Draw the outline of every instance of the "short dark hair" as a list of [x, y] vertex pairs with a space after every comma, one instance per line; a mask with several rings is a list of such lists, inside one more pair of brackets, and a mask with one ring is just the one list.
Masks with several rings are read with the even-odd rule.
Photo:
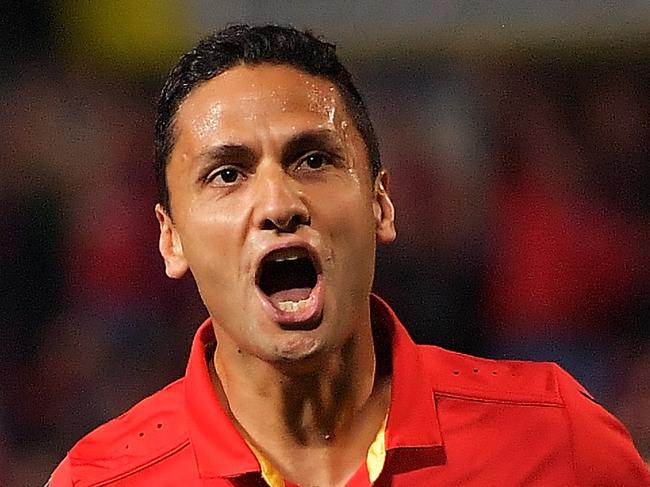
[[337, 87], [351, 116], [365, 143], [368, 153], [371, 172], [373, 179], [378, 175], [381, 165], [378, 142], [366, 108], [361, 96], [353, 83], [351, 75], [337, 58], [335, 45], [318, 39], [310, 31], [300, 31], [290, 27], [271, 25], [258, 26], [234, 25], [203, 38], [193, 49], [183, 55], [168, 76], [159, 98], [155, 131], [155, 167], [159, 201], [166, 210], [170, 211], [170, 202], [166, 176], [166, 167], [175, 143], [174, 124], [176, 114], [182, 102], [195, 87], [238, 65], [253, 65], [265, 63], [292, 66], [304, 72], [330, 81]]

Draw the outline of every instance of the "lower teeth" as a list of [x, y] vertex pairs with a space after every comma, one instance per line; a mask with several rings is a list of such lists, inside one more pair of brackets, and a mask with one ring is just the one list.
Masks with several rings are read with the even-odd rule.
[[293, 312], [304, 309], [308, 302], [308, 298], [304, 300], [296, 301], [282, 301], [277, 304], [278, 309], [285, 312]]

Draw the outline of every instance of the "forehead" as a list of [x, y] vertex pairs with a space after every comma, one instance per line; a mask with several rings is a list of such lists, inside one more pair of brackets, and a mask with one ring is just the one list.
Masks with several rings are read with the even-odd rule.
[[271, 122], [280, 126], [285, 122], [291, 125], [299, 123], [321, 128], [328, 124], [333, 125], [338, 121], [347, 123], [348, 115], [339, 91], [332, 82], [303, 72], [290, 66], [282, 65], [261, 64], [252, 66], [248, 65], [241, 65], [231, 69], [209, 80], [192, 90], [180, 107], [177, 114], [177, 128], [181, 133], [187, 130], [200, 139], [208, 136], [216, 130], [238, 133], [244, 128]]

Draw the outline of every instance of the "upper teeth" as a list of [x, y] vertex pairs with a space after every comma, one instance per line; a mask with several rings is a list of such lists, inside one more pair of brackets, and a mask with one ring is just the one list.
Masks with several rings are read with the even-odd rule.
[[293, 256], [279, 257], [274, 259], [274, 261], [278, 262], [289, 261], [297, 260], [299, 257], [296, 255], [291, 255]]
[[275, 262], [293, 261], [306, 256], [307, 254], [304, 249], [296, 248], [287, 248], [289, 249], [284, 249], [273, 252], [271, 259]]

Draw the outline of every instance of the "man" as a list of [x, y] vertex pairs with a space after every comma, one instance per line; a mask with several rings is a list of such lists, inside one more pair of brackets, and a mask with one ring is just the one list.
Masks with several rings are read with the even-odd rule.
[[394, 240], [394, 212], [372, 125], [348, 72], [337, 60], [333, 46], [290, 28], [234, 26], [204, 39], [181, 59], [162, 91], [156, 130], [157, 166], [160, 194], [156, 212], [160, 227], [160, 248], [168, 277], [178, 278], [191, 271], [210, 316], [196, 333], [185, 377], [146, 399], [120, 417], [95, 430], [73, 447], [51, 478], [50, 486], [131, 485], [279, 486], [578, 485], [649, 485], [650, 477], [623, 427], [589, 397], [573, 379], [555, 365], [489, 361], [413, 344], [389, 306], [371, 294], [376, 244]]

